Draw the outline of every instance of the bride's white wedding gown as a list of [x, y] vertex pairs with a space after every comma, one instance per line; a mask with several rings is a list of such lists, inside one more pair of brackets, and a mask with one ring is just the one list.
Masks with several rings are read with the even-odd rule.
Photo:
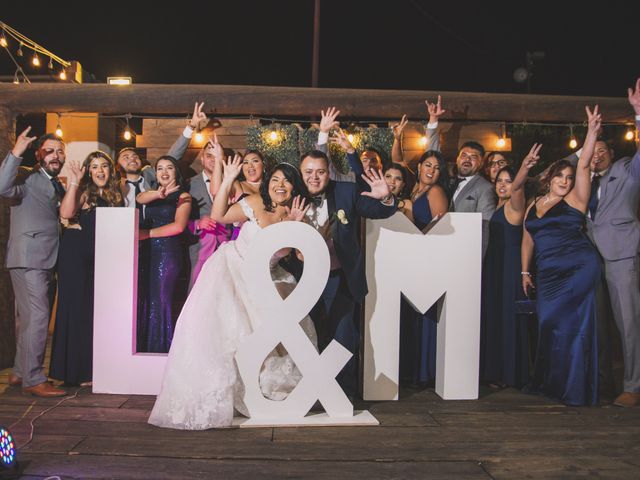
[[[242, 339], [256, 329], [256, 309], [243, 277], [243, 258], [253, 238], [260, 228], [250, 207], [244, 199], [239, 202], [248, 218], [236, 240], [222, 244], [206, 262], [179, 316], [168, 357], [161, 389], [148, 422], [157, 426], [177, 429], [198, 430], [231, 425], [235, 409], [247, 416], [242, 399], [244, 388], [234, 359], [237, 347]], [[281, 347], [272, 351], [263, 364], [259, 380], [263, 396], [273, 400], [284, 400], [300, 380], [301, 375], [291, 358]], [[272, 261], [272, 277], [282, 297], [286, 297], [297, 286], [294, 277]], [[300, 322], [313, 344], [318, 345], [311, 318], [307, 317]]]

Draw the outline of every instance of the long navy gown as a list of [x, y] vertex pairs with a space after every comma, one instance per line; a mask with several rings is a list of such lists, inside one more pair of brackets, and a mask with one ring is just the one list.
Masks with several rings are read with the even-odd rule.
[[537, 355], [529, 391], [542, 393], [569, 405], [596, 405], [598, 400], [598, 360], [595, 297], [596, 284], [600, 275], [600, 266], [597, 252], [584, 233], [585, 215], [562, 200], [548, 210], [542, 218], [538, 218], [535, 206], [531, 208], [524, 223], [535, 243], [535, 258], [537, 269], [536, 287], [539, 328]]
[[[436, 363], [437, 317], [437, 305], [432, 306], [424, 315], [418, 312], [403, 298], [401, 302], [401, 320], [400, 333], [401, 337], [400, 352], [400, 379], [415, 385], [424, 385], [433, 383], [435, 379]], [[413, 203], [412, 210], [416, 227], [421, 230], [427, 226], [433, 218], [428, 200], [428, 195], [424, 194]]]
[[[148, 240], [148, 265], [146, 269], [146, 318], [138, 321], [137, 347], [139, 352], [151, 352], [168, 353], [173, 336], [175, 316], [173, 310], [177, 280], [182, 272], [185, 261], [185, 250], [182, 235], [170, 236], [172, 237], [152, 238]], [[174, 221], [180, 192], [176, 192], [165, 199], [155, 201], [147, 205], [145, 209], [145, 228], [150, 229], [164, 226]]]
[[[58, 278], [58, 297], [49, 376], [71, 385], [92, 381], [93, 316], [94, 294], [95, 225], [96, 208], [80, 210], [78, 220], [80, 229], [68, 228], [64, 231], [59, 252], [57, 272]], [[99, 198], [97, 203], [100, 208], [108, 205], [105, 201]]]
[[521, 283], [521, 256], [522, 226], [508, 223], [503, 206], [496, 210], [490, 221], [490, 239], [483, 269], [482, 306], [482, 370], [481, 377], [484, 381], [522, 388], [529, 380], [529, 342], [527, 328], [527, 317], [516, 313], [516, 302], [525, 298]]

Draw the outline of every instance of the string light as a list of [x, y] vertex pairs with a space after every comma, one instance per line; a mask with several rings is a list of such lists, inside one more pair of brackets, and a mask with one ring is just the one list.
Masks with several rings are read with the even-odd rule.
[[40, 60], [37, 54], [38, 53], [34, 53], [34, 55], [32, 59], [32, 64], [37, 67], [38, 67], [41, 65]]
[[349, 142], [353, 144], [355, 138], [353, 134], [349, 133], [347, 136], [347, 137], [349, 141]]
[[19, 47], [16, 53], [18, 57], [23, 57], [24, 54], [22, 48], [24, 43], [20, 42]]
[[127, 114], [126, 116], [125, 114], [126, 126], [123, 134], [123, 138], [127, 141], [130, 141], [132, 138], [132, 132], [130, 128], [129, 119], [131, 118], [131, 114]]
[[421, 148], [422, 146], [422, 148], [426, 147], [428, 141], [427, 137], [423, 135], [419, 138], [418, 142]]
[[632, 128], [628, 128], [624, 136], [625, 140], [630, 141], [634, 140], [635, 136], [635, 133], [633, 129]]
[[499, 149], [504, 149], [507, 145], [506, 126], [505, 122], [501, 124], [501, 129], [499, 137], [496, 142], [496, 147]]
[[63, 81], [67, 79], [66, 71], [64, 69], [60, 72], [59, 76], [60, 80], [64, 80]]
[[61, 116], [58, 112], [58, 121], [57, 126], [55, 132], [56, 136], [60, 138], [63, 138], [63, 131], [61, 125]]
[[3, 31], [0, 37], [0, 46], [6, 48], [8, 47], [8, 42], [4, 33], [4, 31]]
[[48, 68], [49, 70], [53, 70], [54, 66], [53, 65], [53, 58], [52, 60], [51, 56], [48, 64]]
[[195, 138], [194, 138], [196, 143], [200, 144], [202, 143], [204, 139], [204, 135], [200, 132], [198, 132], [195, 134]]
[[573, 125], [570, 125], [570, 136], [569, 147], [572, 149], [576, 149], [578, 145], [578, 143], [575, 137], [573, 130]]

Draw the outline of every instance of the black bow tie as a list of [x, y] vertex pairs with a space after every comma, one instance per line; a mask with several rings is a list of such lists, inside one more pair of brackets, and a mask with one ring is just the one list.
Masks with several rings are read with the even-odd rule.
[[315, 207], [319, 207], [322, 205], [324, 198], [322, 195], [320, 195], [311, 198], [311, 202]]
[[60, 181], [57, 177], [51, 177], [51, 182], [54, 188], [56, 195], [58, 198], [58, 200], [62, 200], [66, 192]]

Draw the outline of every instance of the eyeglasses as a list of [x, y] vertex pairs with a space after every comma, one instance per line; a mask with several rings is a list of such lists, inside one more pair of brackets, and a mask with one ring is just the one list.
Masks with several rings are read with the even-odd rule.
[[505, 160], [493, 160], [489, 162], [489, 167], [496, 167], [494, 166], [504, 167], [508, 165], [508, 162]]

